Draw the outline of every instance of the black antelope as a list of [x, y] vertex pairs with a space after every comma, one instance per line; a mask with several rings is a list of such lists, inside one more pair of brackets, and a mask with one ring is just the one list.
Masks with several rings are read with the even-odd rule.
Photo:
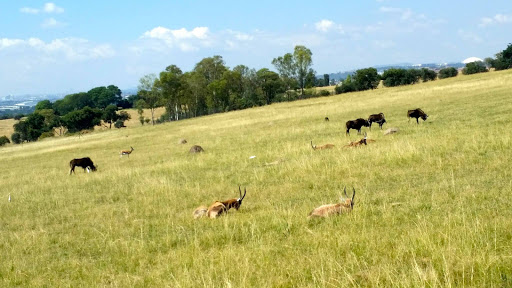
[[369, 127], [370, 125], [367, 119], [359, 118], [355, 120], [350, 120], [346, 122], [346, 135], [350, 135], [349, 132], [350, 129], [353, 129], [358, 131], [358, 135], [359, 134], [361, 133], [361, 129], [364, 125], [364, 127]]
[[120, 158], [124, 155], [128, 155], [129, 158], [129, 156], [134, 150], [134, 148], [130, 146], [131, 150], [122, 150], [120, 153]]
[[86, 168], [89, 173], [89, 169], [93, 171], [96, 171], [97, 168], [94, 165], [92, 161], [89, 157], [85, 157], [85, 158], [74, 159], [70, 161], [70, 169], [71, 167], [69, 174], [75, 173], [74, 169], [75, 169], [76, 166], [81, 167], [85, 170], [84, 171], [85, 173]]
[[350, 199], [346, 193], [346, 186], [344, 190], [345, 199], [341, 199], [341, 202], [336, 204], [328, 204], [320, 206], [315, 209], [309, 213], [308, 218], [317, 217], [328, 217], [333, 215], [337, 215], [353, 211], [355, 193], [355, 189], [353, 187], [353, 194]]
[[242, 197], [240, 185], [239, 190], [240, 198], [236, 198], [230, 199], [223, 201], [216, 201], [207, 208], [205, 206], [201, 206], [195, 209], [193, 213], [195, 219], [199, 218], [206, 215], [210, 218], [216, 218], [226, 213], [229, 209], [234, 208], [238, 210], [242, 204], [242, 202], [246, 195], [246, 190], [244, 187], [244, 194]]
[[419, 108], [412, 110], [408, 110], [407, 116], [408, 116], [410, 122], [411, 117], [412, 118], [416, 118], [417, 124], [419, 124], [418, 118], [420, 118], [424, 120], [425, 122], [428, 117], [429, 116], [425, 113]]
[[313, 145], [311, 140], [311, 145], [314, 150], [330, 149], [334, 147], [334, 145], [332, 144], [328, 144], [317, 146], [318, 145]]
[[370, 131], [371, 129], [372, 123], [378, 123], [381, 130], [383, 125], [386, 121], [383, 113], [378, 113], [380, 114], [374, 114], [370, 115], [368, 119]]

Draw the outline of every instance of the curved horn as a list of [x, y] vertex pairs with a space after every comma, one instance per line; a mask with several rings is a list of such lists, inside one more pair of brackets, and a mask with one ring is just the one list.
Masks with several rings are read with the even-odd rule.
[[246, 188], [244, 188], [244, 194], [242, 198], [240, 199], [243, 200], [245, 198], [246, 194]]
[[315, 148], [316, 147], [312, 144], [312, 140], [311, 142], [311, 146], [314, 150]]
[[353, 186], [353, 195], [351, 201], [353, 205], [355, 195], [356, 191], [355, 193], [355, 189]]
[[240, 185], [239, 186], [239, 191], [240, 199], [242, 199], [242, 197]]
[[346, 192], [346, 185], [344, 188], [344, 194], [347, 199], [348, 197], [348, 196]]

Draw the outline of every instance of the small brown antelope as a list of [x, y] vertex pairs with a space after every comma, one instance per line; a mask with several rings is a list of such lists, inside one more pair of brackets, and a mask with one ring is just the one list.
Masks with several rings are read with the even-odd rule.
[[367, 135], [365, 131], [364, 138], [360, 139], [362, 140], [352, 142], [347, 145], [344, 146], [346, 147], [358, 147], [364, 144], [365, 145], [367, 145]]
[[206, 215], [210, 218], [216, 218], [221, 215], [228, 212], [229, 209], [234, 208], [237, 210], [241, 207], [242, 201], [246, 195], [246, 190], [244, 187], [244, 194], [242, 197], [240, 185], [239, 190], [240, 198], [234, 198], [223, 201], [216, 201], [210, 205], [206, 210], [204, 205], [196, 208], [193, 214], [195, 219], [199, 218]]
[[318, 145], [313, 145], [311, 140], [311, 145], [314, 151], [315, 150], [330, 149], [334, 147], [334, 145], [332, 144], [328, 144], [317, 146]]
[[131, 150], [124, 150], [120, 151], [120, 158], [124, 155], [128, 155], [129, 158], [129, 156], [134, 150], [134, 148], [130, 146]]
[[308, 218], [315, 217], [328, 217], [333, 215], [337, 215], [350, 212], [353, 210], [355, 193], [355, 189], [353, 187], [353, 194], [350, 199], [346, 193], [346, 186], [344, 190], [345, 199], [341, 199], [341, 202], [336, 204], [329, 204], [323, 205], [314, 209], [314, 210], [309, 213]]

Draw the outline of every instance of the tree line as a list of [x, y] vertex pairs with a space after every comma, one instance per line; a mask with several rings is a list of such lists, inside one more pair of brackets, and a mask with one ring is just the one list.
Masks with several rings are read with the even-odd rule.
[[[278, 102], [330, 95], [326, 90], [317, 91], [309, 88], [330, 85], [329, 75], [325, 74], [323, 78], [317, 79], [312, 68], [312, 52], [304, 46], [299, 45], [291, 52], [273, 59], [271, 63], [277, 72], [264, 68], [256, 70], [240, 64], [229, 70], [221, 56], [217, 55], [203, 59], [197, 63], [192, 71], [184, 72], [176, 65], [170, 65], [158, 74], [149, 74], [142, 77], [139, 81], [137, 93], [126, 98], [121, 97], [121, 91], [117, 86], [97, 87], [85, 92], [67, 95], [62, 99], [52, 102], [48, 100], [39, 101], [34, 112], [13, 126], [15, 131], [11, 138], [13, 143], [31, 142], [46, 137], [53, 137], [55, 129], [61, 135], [67, 132], [74, 133], [100, 125], [118, 128], [124, 127], [124, 121], [130, 119], [130, 114], [119, 109], [137, 108], [141, 125], [148, 123], [153, 124], [260, 106]], [[335, 94], [376, 89], [381, 81], [387, 87], [406, 85], [457, 76], [458, 70], [452, 67], [441, 69], [438, 73], [429, 69], [387, 69], [381, 76], [373, 66], [355, 71], [335, 87]], [[466, 75], [488, 71], [490, 67], [499, 70], [512, 68], [512, 43], [506, 49], [496, 54], [494, 58], [486, 58], [484, 62], [469, 62], [461, 72]], [[165, 107], [165, 114], [155, 120], [154, 112], [157, 107]], [[146, 119], [143, 115], [144, 109], [149, 109], [151, 117]], [[3, 144], [8, 143], [2, 139]]]

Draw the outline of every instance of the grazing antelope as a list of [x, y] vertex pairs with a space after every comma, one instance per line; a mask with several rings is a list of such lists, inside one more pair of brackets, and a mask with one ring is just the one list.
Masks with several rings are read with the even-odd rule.
[[246, 190], [244, 187], [244, 194], [242, 197], [240, 185], [239, 190], [240, 198], [236, 199], [237, 198], [230, 199], [223, 201], [216, 201], [210, 205], [207, 209], [203, 206], [196, 208], [193, 214], [195, 219], [199, 218], [206, 215], [210, 218], [216, 218], [227, 212], [229, 209], [234, 208], [237, 210], [241, 207], [242, 201], [246, 195]]
[[75, 169], [76, 166], [81, 167], [86, 171], [89, 172], [89, 170], [96, 171], [97, 168], [94, 165], [92, 161], [89, 157], [85, 157], [85, 158], [74, 159], [70, 161], [70, 169], [71, 167], [69, 174], [75, 173], [74, 169]]
[[368, 120], [370, 131], [371, 129], [372, 123], [378, 123], [381, 130], [384, 123], [386, 123], [385, 117], [383, 113], [378, 113], [380, 114], [373, 114], [369, 116]]
[[328, 144], [317, 146], [318, 145], [313, 145], [311, 140], [311, 145], [314, 151], [315, 150], [330, 149], [334, 147], [334, 145], [332, 144]]
[[352, 142], [347, 145], [344, 146], [346, 147], [358, 147], [364, 144], [365, 145], [367, 145], [367, 133], [365, 132], [364, 136], [364, 138], [360, 139], [362, 140]]
[[129, 158], [129, 155], [133, 152], [134, 148], [130, 146], [131, 150], [122, 150], [120, 153], [120, 158], [124, 155], [128, 155]]
[[309, 213], [308, 218], [315, 217], [328, 217], [332, 215], [337, 215], [353, 211], [355, 193], [355, 189], [353, 187], [353, 194], [350, 199], [346, 193], [346, 186], [344, 190], [345, 199], [341, 199], [341, 202], [336, 204], [328, 204], [320, 206], [315, 209]]
[[408, 110], [407, 115], [409, 119], [409, 123], [411, 118], [416, 118], [417, 124], [419, 124], [418, 118], [420, 118], [424, 120], [422, 121], [426, 121], [428, 117], [428, 115], [421, 110], [423, 109], [418, 108], [413, 110]]
[[350, 135], [349, 132], [350, 129], [353, 129], [358, 131], [358, 135], [359, 134], [361, 133], [361, 129], [364, 125], [364, 127], [369, 127], [370, 125], [370, 124], [367, 119], [359, 118], [355, 120], [350, 120], [346, 122], [346, 135]]

